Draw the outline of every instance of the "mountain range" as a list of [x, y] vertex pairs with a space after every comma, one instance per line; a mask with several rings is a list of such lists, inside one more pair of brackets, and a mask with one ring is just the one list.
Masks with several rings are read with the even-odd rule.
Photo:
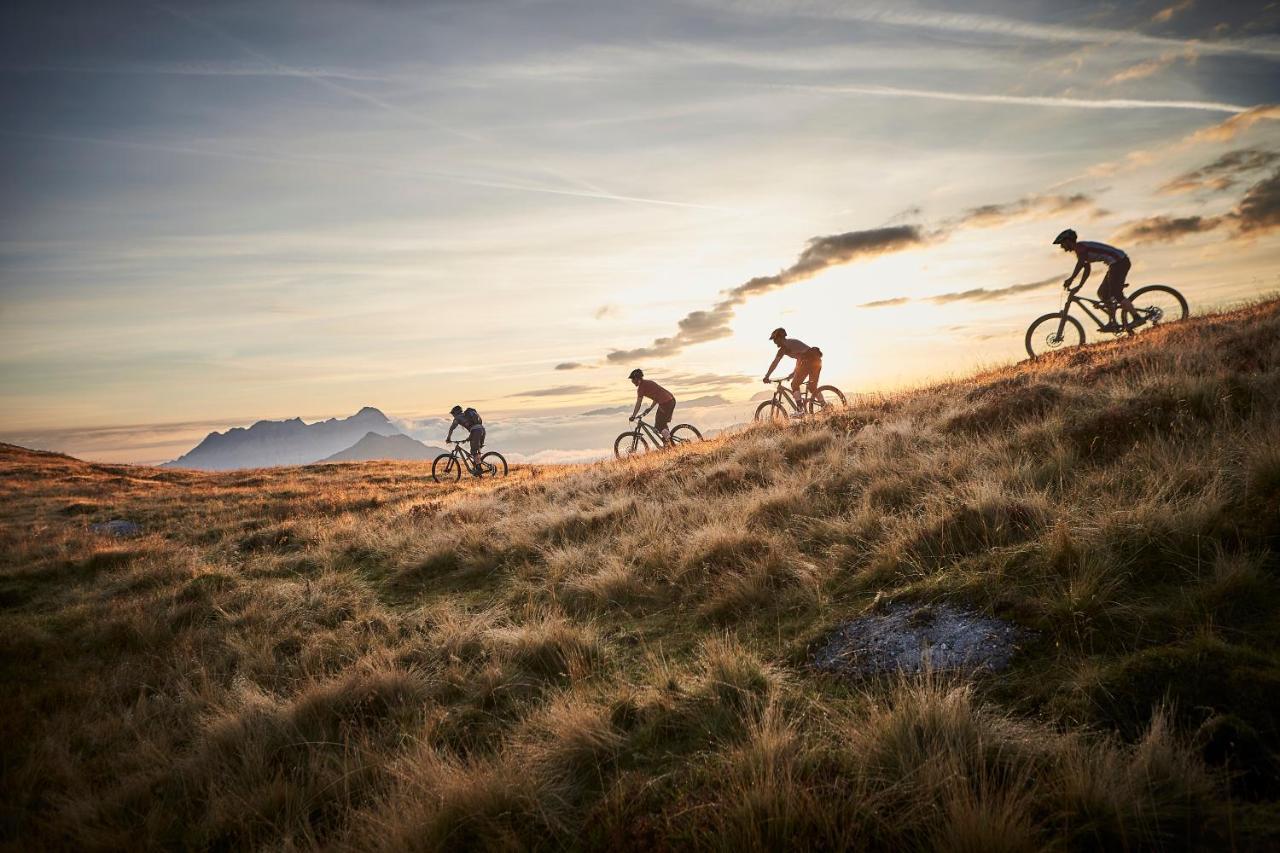
[[205, 470], [225, 470], [306, 464], [321, 461], [348, 461], [378, 459], [425, 459], [443, 451], [428, 447], [403, 434], [379, 409], [365, 406], [349, 418], [334, 418], [309, 424], [298, 418], [279, 421], [261, 420], [247, 428], [233, 428], [223, 432], [212, 432], [192, 450], [161, 467], [190, 468]]
[[427, 445], [407, 435], [402, 434], [384, 435], [370, 431], [354, 445], [319, 461], [323, 463], [383, 460], [411, 461], [418, 460], [432, 460], [439, 454], [449, 452], [444, 449]]

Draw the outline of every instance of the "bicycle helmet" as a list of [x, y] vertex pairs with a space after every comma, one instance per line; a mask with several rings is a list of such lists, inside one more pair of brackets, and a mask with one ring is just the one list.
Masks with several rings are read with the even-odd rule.
[[769, 339], [775, 342], [786, 337], [786, 330], [782, 327], [777, 328], [770, 334]]
[[451, 414], [455, 416], [459, 415], [463, 411], [463, 407], [460, 405], [455, 405], [450, 411]]
[[1057, 236], [1053, 242], [1054, 245], [1064, 245], [1070, 242], [1074, 243], [1078, 238], [1077, 233], [1072, 229], [1066, 229]]
[[644, 375], [641, 369], [637, 368], [630, 373], [628, 378], [632, 380], [642, 379]]

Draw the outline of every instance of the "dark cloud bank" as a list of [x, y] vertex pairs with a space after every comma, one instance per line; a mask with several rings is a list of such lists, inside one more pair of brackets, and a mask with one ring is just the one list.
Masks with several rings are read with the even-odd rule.
[[1192, 215], [1186, 216], [1155, 216], [1127, 223], [1117, 234], [1115, 239], [1140, 245], [1175, 242], [1187, 236], [1215, 231], [1224, 228], [1229, 229], [1234, 238], [1248, 239], [1280, 227], [1280, 169], [1251, 186], [1234, 209], [1224, 214], [1213, 216]]

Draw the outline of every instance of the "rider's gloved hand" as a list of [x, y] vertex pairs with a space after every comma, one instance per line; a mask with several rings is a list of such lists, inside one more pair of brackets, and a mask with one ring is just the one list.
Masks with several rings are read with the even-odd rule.
[[769, 377], [764, 377], [762, 381], [764, 382], [762, 383], [768, 384], [772, 381]]
[[1071, 279], [1069, 279], [1064, 281], [1063, 286], [1067, 290], [1071, 289], [1073, 283]]
[[634, 416], [629, 416], [629, 422], [633, 422], [636, 420], [636, 416], [632, 415]]

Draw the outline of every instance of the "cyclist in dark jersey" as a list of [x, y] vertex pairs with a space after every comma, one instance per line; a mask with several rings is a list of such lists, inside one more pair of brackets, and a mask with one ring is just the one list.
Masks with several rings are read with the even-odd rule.
[[467, 430], [469, 434], [472, 462], [474, 466], [479, 466], [480, 451], [484, 444], [486, 432], [482, 419], [476, 410], [470, 407], [464, 410], [460, 405], [455, 405], [451, 410], [454, 419], [448, 431], [446, 443], [450, 441], [455, 428], [461, 427]]
[[1133, 306], [1122, 293], [1132, 264], [1126, 253], [1116, 248], [1100, 242], [1080, 241], [1074, 229], [1065, 229], [1055, 239], [1054, 244], [1061, 246], [1064, 252], [1074, 252], [1077, 258], [1077, 264], [1071, 275], [1064, 283], [1064, 288], [1070, 289], [1077, 274], [1083, 273], [1080, 282], [1082, 288], [1089, 276], [1092, 263], [1099, 262], [1108, 265], [1108, 270], [1098, 290], [1098, 296], [1108, 313], [1108, 322], [1100, 329], [1105, 332], [1120, 332], [1121, 328], [1115, 319], [1115, 310], [1121, 306], [1133, 311]]
[[637, 388], [637, 397], [635, 406], [629, 420], [634, 422], [645, 397], [653, 401], [646, 413], [657, 405], [657, 414], [655, 418], [655, 428], [665, 442], [670, 440], [669, 426], [676, 404], [676, 400], [673, 394], [652, 380], [644, 379], [643, 371], [637, 368], [629, 374], [629, 378]]

